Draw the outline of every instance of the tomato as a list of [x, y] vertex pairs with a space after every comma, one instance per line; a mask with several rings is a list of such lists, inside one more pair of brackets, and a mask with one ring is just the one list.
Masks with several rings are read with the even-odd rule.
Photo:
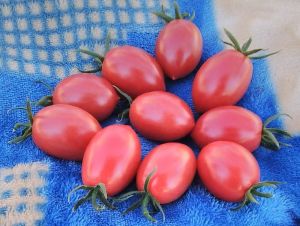
[[78, 74], [72, 75], [62, 80], [56, 87], [53, 93], [53, 104], [67, 104], [75, 106], [80, 108], [88, 112], [92, 115], [99, 120], [103, 120], [107, 118], [113, 111], [117, 104], [119, 97], [116, 92], [112, 85], [105, 79], [97, 76], [93, 74], [86, 74], [82, 73]]
[[197, 163], [199, 175], [206, 188], [215, 196], [223, 200], [233, 202], [241, 201], [243, 199], [246, 192], [251, 186], [259, 182], [260, 174], [259, 166], [256, 160], [252, 154], [240, 145], [232, 142], [224, 141], [216, 141], [205, 146], [201, 151], [198, 157], [198, 161]]
[[159, 91], [155, 91], [153, 92], [145, 93], [135, 99], [132, 103], [129, 114], [130, 121], [133, 126], [145, 137], [153, 140], [162, 141], [167, 141], [176, 140], [185, 136], [190, 133], [194, 126], [194, 120], [192, 112], [188, 105], [181, 99], [175, 95], [167, 92]]
[[244, 108], [236, 106], [225, 106], [212, 109], [202, 114], [196, 123], [191, 135], [192, 137], [199, 147], [204, 146], [214, 141], [222, 140], [225, 141], [232, 141], [237, 143], [243, 146], [249, 150], [249, 151], [253, 151], [258, 148], [261, 142], [263, 125], [261, 119], [257, 115], [250, 111]]
[[112, 196], [123, 190], [132, 180], [135, 176], [141, 159], [141, 146], [138, 137], [131, 127], [124, 125], [119, 125], [111, 125], [106, 127], [97, 133], [90, 142], [86, 149], [82, 164], [82, 180], [85, 186], [95, 186], [102, 182], [105, 185], [108, 196]]
[[195, 69], [201, 58], [203, 46], [202, 36], [199, 30], [195, 24], [188, 20], [182, 19], [177, 19], [170, 22], [160, 31], [156, 44], [155, 50], [157, 59], [159, 63], [162, 67], [167, 76], [174, 80], [185, 77]]
[[254, 196], [270, 198], [273, 194], [256, 191], [262, 187], [267, 186], [275, 187], [280, 182], [274, 181], [270, 181], [260, 182], [260, 168], [254, 156], [246, 149], [242, 146], [233, 142], [225, 141], [216, 141], [205, 146], [201, 151], [198, 157], [197, 164], [198, 173], [204, 185], [208, 190], [211, 193], [216, 197], [229, 202], [238, 202], [243, 200], [243, 202], [231, 210], [237, 210], [252, 202], [258, 203]]
[[33, 118], [32, 131], [33, 142], [43, 151], [48, 154], [55, 157], [68, 160], [82, 160], [84, 152], [91, 139], [101, 128], [97, 120], [87, 112], [77, 107], [63, 104], [56, 104], [44, 108], [37, 113]]
[[124, 201], [138, 194], [139, 199], [135, 202], [122, 213], [125, 214], [141, 206], [143, 215], [150, 221], [156, 222], [156, 219], [152, 217], [152, 216], [148, 209], [149, 204], [153, 206], [154, 210], [162, 212], [163, 220], [165, 220], [165, 214], [160, 204], [166, 204], [176, 200], [187, 190], [193, 179], [196, 172], [196, 158], [192, 150], [184, 144], [172, 142], [174, 143], [166, 143], [157, 146], [149, 152], [142, 162], [138, 170], [136, 181], [138, 191], [131, 191], [118, 197], [117, 200]]
[[157, 59], [159, 63], [162, 67], [167, 76], [174, 80], [185, 77], [195, 69], [201, 58], [203, 46], [202, 36], [200, 31], [195, 24], [191, 22], [194, 18], [195, 14], [191, 15], [191, 17], [189, 13], [181, 13], [178, 5], [175, 1], [174, 4], [175, 16], [174, 18], [166, 14], [163, 5], [160, 12], [154, 12], [154, 14], [161, 18], [167, 23], [165, 27], [160, 31], [156, 44], [155, 50]]
[[[82, 163], [82, 168], [81, 172], [83, 185], [77, 187], [68, 194], [70, 199], [70, 194], [81, 189], [89, 191], [85, 196], [77, 201], [73, 208], [74, 211], [82, 204], [87, 201], [91, 201], [94, 209], [98, 211], [103, 210], [105, 206], [111, 209], [116, 209], [109, 201], [108, 198], [115, 195], [121, 191], [132, 181], [136, 174], [141, 158], [141, 146], [137, 135], [132, 128], [126, 125], [122, 125], [115, 124], [106, 127], [97, 133], [90, 142], [86, 149]], [[100, 199], [104, 206], [98, 204], [97, 199]]]
[[219, 106], [232, 105], [236, 104], [244, 95], [248, 88], [252, 77], [253, 67], [250, 59], [239, 52], [234, 50], [225, 50], [210, 58], [203, 64], [197, 73], [192, 85], [192, 95], [194, 104], [198, 112], [203, 112]]
[[153, 57], [145, 51], [139, 48], [131, 46], [120, 46], [112, 49], [108, 51], [105, 57], [102, 67], [102, 71], [103, 77], [119, 88], [133, 98], [147, 92], [159, 90], [165, 90], [165, 85], [163, 72], [159, 65]]
[[138, 190], [142, 191], [144, 188], [144, 184], [147, 176], [154, 170], [155, 170], [149, 182], [148, 189], [149, 191], [160, 204], [164, 204], [169, 203], [179, 198], [188, 188], [192, 182], [193, 179], [196, 172], [196, 158], [192, 150], [187, 146], [183, 144], [179, 143], [167, 143], [159, 145], [149, 152], [145, 158], [142, 162], [138, 170], [136, 181]]
[[226, 42], [224, 43], [232, 46], [235, 50], [224, 50], [208, 59], [200, 68], [195, 77], [193, 82], [192, 93], [193, 101], [197, 111], [200, 113], [219, 106], [232, 105], [236, 104], [244, 95], [246, 92], [252, 79], [253, 67], [251, 59], [261, 59], [277, 53], [275, 52], [264, 55], [256, 56], [251, 55], [264, 50], [260, 49], [248, 50], [252, 40], [251, 38], [241, 47], [237, 40], [230, 32], [225, 29], [226, 34], [232, 43]]
[[275, 136], [275, 134], [282, 134], [289, 137], [292, 137], [288, 132], [278, 128], [267, 128], [266, 126], [272, 121], [281, 115], [272, 116], [263, 124], [259, 116], [252, 112], [244, 108], [236, 106], [224, 106], [211, 109], [200, 116], [191, 134], [193, 139], [199, 147], [206, 145], [214, 141], [222, 140], [223, 141], [233, 141], [243, 146], [247, 149], [252, 152], [258, 148], [260, 144], [272, 149], [279, 149], [280, 145]]

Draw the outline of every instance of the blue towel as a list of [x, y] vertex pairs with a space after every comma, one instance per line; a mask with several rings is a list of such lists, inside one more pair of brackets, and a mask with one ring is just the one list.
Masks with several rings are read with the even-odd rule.
[[[77, 162], [59, 160], [46, 155], [35, 146], [31, 138], [18, 145], [9, 145], [7, 141], [15, 135], [11, 130], [15, 122], [26, 120], [25, 113], [18, 110], [7, 115], [7, 110], [14, 106], [23, 106], [28, 96], [32, 100], [37, 100], [43, 95], [49, 94], [49, 90], [34, 82], [39, 79], [46, 81], [54, 87], [61, 78], [73, 72], [76, 66], [87, 69], [93, 67], [92, 60], [78, 54], [73, 50], [82, 47], [102, 52], [106, 32], [111, 32], [115, 46], [126, 44], [140, 47], [154, 55], [155, 40], [163, 24], [150, 13], [160, 8], [158, 1], [150, 0], [79, 0], [75, 1], [57, 0], [40, 1], [32, 0], [2, 0], [0, 4], [0, 95], [1, 117], [0, 126], [1, 130], [0, 149], [0, 225], [148, 225], [153, 225], [144, 218], [139, 209], [123, 217], [120, 212], [106, 210], [102, 212], [95, 212], [90, 204], [84, 204], [76, 212], [72, 212], [72, 203], [84, 193], [79, 192], [72, 197], [70, 205], [67, 200], [67, 195], [70, 190], [81, 183], [81, 164]], [[293, 147], [285, 147], [276, 153], [260, 147], [254, 154], [261, 168], [261, 179], [286, 182], [273, 191], [274, 197], [270, 199], [259, 199], [260, 205], [252, 204], [235, 213], [229, 210], [234, 204], [221, 201], [210, 195], [196, 176], [190, 188], [179, 200], [163, 206], [167, 221], [163, 223], [159, 214], [155, 216], [159, 220], [158, 225], [299, 225], [300, 221], [300, 174], [299, 137], [295, 137], [290, 141]], [[265, 119], [279, 110], [271, 81], [267, 62], [263, 60], [253, 61], [254, 73], [250, 88], [238, 105], [246, 107]], [[184, 0], [178, 1], [183, 11], [196, 10], [195, 24], [201, 29], [204, 41], [203, 55], [200, 65], [211, 56], [223, 49], [216, 26], [213, 1], [207, 0]], [[173, 81], [167, 80], [167, 89], [184, 99], [192, 108], [195, 113], [191, 98], [191, 85], [196, 71], [183, 80]], [[144, 156], [157, 144], [140, 136]], [[191, 146], [197, 156], [199, 149], [188, 139], [184, 139], [183, 142]], [[105, 126], [114, 123], [116, 119], [115, 115], [101, 124]], [[165, 0], [164, 3], [171, 13], [171, 1]], [[283, 126], [278, 120], [272, 125]], [[126, 207], [128, 202], [120, 205], [121, 209]], [[127, 190], [135, 188], [134, 182]]]

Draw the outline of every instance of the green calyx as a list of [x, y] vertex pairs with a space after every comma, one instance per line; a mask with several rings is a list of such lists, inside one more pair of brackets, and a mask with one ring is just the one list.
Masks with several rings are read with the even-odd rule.
[[[164, 222], [165, 220], [165, 215], [163, 209], [160, 204], [151, 194], [148, 189], [149, 183], [151, 178], [155, 172], [155, 170], [153, 170], [146, 178], [143, 191], [132, 191], [124, 194], [114, 199], [115, 202], [122, 202], [131, 198], [132, 197], [137, 196], [135, 195], [139, 196], [138, 200], [135, 202], [130, 206], [123, 212], [124, 215], [131, 211], [132, 211], [140, 207], [144, 216], [149, 220], [153, 222], [157, 222], [157, 220], [151, 215], [154, 213], [161, 212], [163, 219]], [[149, 203], [153, 207], [154, 211], [149, 211], [148, 207]]]
[[[34, 104], [34, 106], [40, 106], [45, 107], [53, 104], [52, 99], [52, 95], [48, 95], [41, 98], [37, 101], [35, 102], [31, 102], [28, 98], [26, 102], [26, 107], [16, 107], [9, 110], [8, 113], [13, 110], [25, 110], [28, 118], [28, 122], [26, 123], [16, 123], [13, 128], [13, 132], [18, 131], [16, 130], [22, 129], [21, 134], [21, 135], [16, 137], [9, 141], [10, 144], [14, 144], [19, 143], [25, 140], [29, 137], [31, 136], [32, 132], [33, 119], [32, 108], [31, 104]], [[37, 80], [36, 82], [41, 84], [45, 86], [48, 90], [52, 92], [53, 90], [51, 86], [45, 82], [41, 80]]]
[[[96, 211], [100, 211], [105, 209], [106, 207], [110, 209], [115, 209], [115, 208], [108, 200], [109, 198], [107, 194], [105, 186], [103, 183], [99, 183], [99, 184], [95, 186], [91, 186], [81, 185], [73, 189], [68, 195], [68, 201], [70, 204], [70, 198], [73, 193], [79, 190], [86, 190], [87, 194], [76, 202], [73, 207], [73, 211], [76, 211], [83, 203], [91, 201], [93, 207]], [[98, 198], [102, 203], [101, 205], [97, 202]]]
[[132, 98], [126, 93], [116, 86], [114, 85], [112, 85], [121, 97], [125, 98], [127, 101], [129, 105], [129, 107], [132, 103]]
[[36, 102], [34, 103], [38, 106], [44, 107], [49, 106], [53, 104], [53, 100], [51, 99], [53, 99], [52, 95], [49, 95], [45, 96], [41, 98]]
[[251, 186], [245, 194], [244, 199], [239, 205], [231, 209], [231, 210], [235, 211], [239, 210], [245, 206], [251, 203], [254, 203], [259, 204], [259, 203], [255, 198], [254, 196], [256, 196], [264, 198], [271, 198], [273, 195], [270, 193], [264, 193], [256, 190], [260, 189], [258, 188], [267, 187], [272, 187], [276, 188], [278, 184], [281, 184], [281, 182], [275, 181], [263, 181], [265, 182], [260, 182]]
[[95, 52], [83, 49], [78, 49], [78, 52], [86, 54], [92, 57], [93, 57], [94, 61], [98, 64], [98, 68], [87, 70], [82, 70], [78, 68], [77, 68], [80, 72], [85, 73], [93, 73], [100, 72], [102, 69], [102, 65], [104, 61], [106, 53], [109, 51], [110, 47], [111, 38], [109, 32], [108, 34], [105, 41], [105, 51], [104, 56], [101, 55]]
[[[52, 99], [53, 99], [52, 95], [46, 95], [41, 98], [36, 102], [33, 103], [37, 106], [39, 106], [44, 107], [52, 105], [53, 103]], [[36, 82], [41, 84], [48, 89], [51, 93], [53, 92], [53, 88], [47, 83], [41, 80], [40, 80], [36, 81]]]
[[28, 120], [28, 122], [26, 123], [16, 123], [13, 128], [13, 132], [18, 130], [22, 128], [21, 135], [16, 137], [9, 141], [10, 144], [14, 144], [19, 143], [25, 140], [29, 137], [30, 137], [32, 133], [33, 117], [31, 105], [29, 98], [26, 102], [26, 107], [17, 107], [9, 110], [8, 112], [12, 111], [13, 110], [25, 110], [27, 114]]
[[128, 103], [128, 107], [123, 110], [119, 113], [118, 112], [118, 117], [117, 121], [118, 123], [122, 121], [123, 121], [124, 118], [128, 118], [129, 116], [129, 110], [132, 103], [132, 98], [126, 93], [116, 86], [114, 85], [112, 85], [121, 97], [123, 97]]
[[186, 13], [181, 13], [178, 5], [177, 2], [174, 2], [174, 11], [175, 17], [170, 17], [172, 16], [167, 15], [163, 5], [161, 7], [161, 11], [153, 12], [153, 14], [159, 17], [165, 21], [167, 23], [171, 22], [172, 20], [179, 19], [185, 19], [190, 20], [192, 21], [195, 17], [195, 11], [192, 12], [192, 14]]
[[236, 50], [240, 52], [251, 59], [261, 59], [266, 58], [270, 56], [278, 53], [279, 51], [274, 52], [266, 54], [261, 55], [257, 55], [253, 56], [253, 54], [255, 54], [259, 52], [264, 51], [264, 49], [257, 49], [249, 50], [249, 48], [252, 42], [252, 38], [249, 38], [241, 47], [240, 45], [236, 38], [235, 38], [233, 34], [226, 29], [224, 29], [225, 33], [229, 39], [230, 41], [231, 42], [223, 41], [223, 43], [232, 47]]
[[279, 150], [281, 146], [286, 146], [291, 147], [291, 145], [286, 143], [280, 142], [277, 139], [275, 135], [280, 135], [284, 136], [288, 138], [292, 138], [292, 135], [287, 131], [283, 129], [277, 128], [271, 128], [267, 127], [271, 122], [277, 119], [281, 116], [286, 116], [292, 118], [287, 114], [276, 114], [267, 118], [263, 125], [261, 145], [272, 150]]

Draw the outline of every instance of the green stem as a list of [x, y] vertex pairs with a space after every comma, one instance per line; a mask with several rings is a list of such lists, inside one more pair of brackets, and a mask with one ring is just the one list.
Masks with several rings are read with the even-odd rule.
[[131, 198], [136, 195], [140, 196], [140, 198], [126, 209], [123, 213], [123, 214], [127, 214], [127, 213], [136, 209], [139, 207], [141, 207], [142, 212], [145, 217], [149, 220], [153, 222], [154, 222], [158, 221], [154, 218], [153, 218], [152, 214], [148, 209], [148, 205], [151, 204], [155, 210], [157, 210], [161, 212], [163, 219], [164, 222], [165, 220], [165, 215], [163, 209], [160, 204], [151, 194], [149, 190], [149, 184], [152, 177], [156, 170], [155, 168], [146, 178], [143, 191], [132, 191], [124, 194], [116, 198], [114, 198], [115, 201], [120, 202], [125, 201]]
[[180, 12], [179, 6], [176, 1], [175, 3], [174, 1], [174, 6], [175, 18], [178, 19], [183, 19], [183, 17], [181, 13]]
[[157, 11], [153, 12], [153, 14], [159, 17], [165, 21], [167, 23], [168, 23], [174, 20], [179, 19], [185, 19], [190, 20], [192, 21], [195, 17], [195, 12], [194, 10], [191, 14], [186, 12], [180, 12], [179, 6], [176, 1], [175, 1], [173, 5], [174, 7], [174, 17], [167, 15], [163, 6], [162, 4], [161, 9], [161, 11]]
[[83, 70], [79, 68], [76, 69], [82, 73], [94, 73], [98, 72], [102, 70], [101, 66], [100, 68], [93, 69], [87, 70]]
[[[33, 103], [37, 106], [39, 106], [44, 107], [52, 105], [53, 103], [52, 99], [53, 99], [52, 95], [46, 95], [41, 98], [36, 102]], [[43, 84], [51, 93], [53, 92], [53, 88], [47, 83], [41, 80], [38, 80], [35, 82]]]
[[129, 115], [129, 110], [131, 109], [128, 108], [124, 110], [118, 114], [118, 119], [116, 120], [118, 124], [119, 123], [122, 122], [124, 118], [128, 119]]
[[19, 110], [23, 110], [27, 111], [26, 107], [15, 107], [7, 110], [7, 114], [11, 113], [12, 111]]
[[49, 106], [53, 104], [53, 96], [51, 95], [46, 95], [48, 96], [44, 96], [38, 100], [35, 104], [37, 106], [39, 106], [44, 107]]
[[78, 68], [77, 68], [80, 72], [85, 73], [94, 73], [98, 72], [102, 70], [102, 66], [106, 55], [110, 48], [110, 44], [111, 40], [110, 34], [108, 33], [105, 40], [105, 47], [104, 56], [101, 55], [95, 52], [89, 50], [83, 49], [78, 49], [78, 52], [86, 54], [92, 57], [93, 57], [94, 61], [98, 62], [99, 68], [88, 70], [82, 70]]
[[253, 56], [253, 54], [255, 54], [259, 52], [264, 51], [264, 49], [258, 49], [248, 50], [252, 42], [252, 38], [249, 38], [241, 47], [239, 43], [233, 34], [226, 29], [224, 29], [226, 36], [229, 38], [230, 42], [224, 41], [223, 42], [223, 43], [232, 47], [237, 51], [241, 52], [243, 54], [251, 59], [261, 59], [266, 58], [273, 55], [278, 53], [279, 51], [269, 53], [261, 55], [257, 55]]
[[[115, 208], [108, 200], [109, 197], [108, 196], [105, 187], [105, 185], [101, 183], [99, 183], [99, 184], [95, 186], [91, 186], [81, 185], [75, 188], [69, 192], [68, 196], [68, 200], [70, 203], [70, 198], [73, 193], [79, 190], [86, 190], [88, 191], [87, 195], [77, 201], [74, 205], [73, 210], [75, 210], [81, 205], [86, 202], [91, 200], [92, 205], [93, 207], [96, 211], [100, 211], [104, 209], [106, 207], [110, 209], [115, 209]], [[98, 198], [102, 203], [104, 205], [99, 205], [97, 202]]]
[[252, 38], [251, 37], [243, 44], [242, 49], [243, 52], [247, 51], [250, 46], [252, 42]]
[[128, 102], [129, 106], [132, 104], [132, 98], [126, 93], [116, 86], [114, 85], [112, 85], [121, 96], [125, 98]]
[[89, 50], [83, 49], [78, 49], [78, 52], [86, 54], [94, 58], [95, 58], [99, 59], [102, 63], [104, 60], [104, 56], [101, 55], [95, 52]]
[[119, 124], [124, 118], [128, 118], [129, 114], [129, 110], [132, 103], [132, 98], [126, 93], [116, 86], [114, 84], [113, 86], [116, 90], [120, 96], [126, 99], [128, 103], [128, 108], [127, 108], [118, 114], [118, 118], [117, 121]]
[[36, 83], [40, 83], [41, 84], [45, 86], [43, 87], [46, 87], [51, 93], [53, 90], [53, 89], [49, 84], [42, 80], [37, 80]]
[[282, 116], [284, 116], [291, 117], [287, 114], [275, 114], [266, 119], [266, 120], [263, 125], [261, 145], [269, 149], [274, 150], [278, 150], [282, 147], [280, 146], [287, 146], [282, 144], [285, 144], [283, 143], [278, 141], [278, 140], [275, 135], [281, 135], [288, 138], [291, 138], [292, 136], [289, 132], [283, 129], [279, 128], [268, 128], [267, 126], [273, 121], [277, 119]]
[[264, 187], [278, 187], [276, 186], [282, 182], [274, 181], [263, 181], [265, 182], [260, 182], [250, 187], [245, 194], [243, 201], [240, 204], [230, 210], [236, 211], [239, 210], [245, 206], [251, 203], [254, 203], [259, 204], [257, 200], [256, 200], [254, 196], [260, 197], [263, 198], [271, 198], [273, 195], [270, 193], [265, 193], [257, 191], [257, 189]]
[[19, 122], [14, 125], [13, 130], [14, 131], [18, 130], [18, 129], [22, 128], [22, 130], [21, 135], [14, 138], [7, 143], [12, 144], [14, 144], [19, 143], [25, 140], [29, 137], [30, 137], [32, 133], [33, 117], [31, 105], [31, 103], [29, 99], [27, 99], [26, 103], [26, 107], [19, 107], [14, 109], [17, 109], [26, 110], [28, 121], [27, 123], [21, 123]]

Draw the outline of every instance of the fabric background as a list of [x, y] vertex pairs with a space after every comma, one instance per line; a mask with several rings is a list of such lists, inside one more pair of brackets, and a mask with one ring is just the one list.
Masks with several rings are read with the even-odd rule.
[[[43, 79], [54, 86], [61, 79], [71, 73], [76, 72], [76, 67], [91, 68], [91, 59], [77, 53], [73, 50], [82, 47], [102, 52], [104, 37], [109, 30], [112, 35], [114, 45], [128, 44], [138, 46], [153, 54], [156, 36], [163, 25], [156, 17], [151, 15], [151, 11], [159, 9], [161, 1], [169, 9], [172, 1], [136, 0], [78, 0], [74, 1], [58, 0], [39, 1], [33, 0], [0, 0], [0, 98], [1, 116], [0, 126], [1, 130], [0, 151], [0, 225], [152, 225], [143, 218], [139, 210], [124, 216], [115, 211], [95, 212], [90, 205], [86, 204], [73, 213], [67, 201], [67, 194], [75, 186], [81, 183], [80, 170], [80, 163], [55, 159], [46, 155], [34, 146], [31, 138], [18, 145], [10, 145], [6, 142], [13, 136], [12, 127], [15, 122], [26, 119], [22, 111], [7, 114], [7, 110], [14, 106], [23, 105], [27, 97], [35, 100], [49, 92], [44, 87], [35, 83], [36, 79]], [[237, 0], [220, 1], [197, 0], [180, 0], [179, 3], [183, 11], [195, 10], [197, 15], [194, 21], [201, 30], [204, 40], [204, 50], [200, 65], [208, 58], [224, 48], [221, 40], [224, 25], [244, 40], [252, 34], [255, 47], [283, 49], [282, 53], [267, 60], [254, 61], [254, 73], [250, 88], [239, 104], [255, 112], [264, 119], [270, 115], [283, 110], [293, 115], [294, 119], [289, 125], [289, 129], [294, 131], [295, 137], [291, 141], [293, 148], [283, 148], [277, 153], [261, 148], [254, 153], [261, 168], [261, 179], [287, 182], [274, 191], [274, 198], [266, 200], [259, 199], [261, 205], [252, 205], [237, 212], [228, 211], [234, 204], [224, 202], [215, 198], [207, 192], [197, 176], [190, 188], [180, 200], [164, 206], [167, 219], [164, 225], [296, 225], [300, 223], [300, 191], [299, 177], [300, 162], [299, 147], [300, 139], [298, 135], [300, 128], [295, 116], [299, 115], [299, 81], [297, 74], [299, 67], [299, 27], [296, 23], [299, 19], [299, 1], [286, 0], [283, 6], [279, 0], [271, 1], [243, 1], [243, 5]], [[185, 79], [173, 82], [167, 79], [167, 89], [184, 99], [193, 108], [191, 98], [191, 84], [195, 73], [193, 73]], [[140, 136], [143, 148], [143, 156], [157, 144]], [[188, 138], [184, 142], [190, 145], [197, 155], [199, 151]], [[114, 122], [115, 116], [101, 124], [104, 126]], [[279, 121], [273, 125], [285, 127], [283, 123]], [[72, 202], [82, 194], [78, 193], [72, 197]], [[164, 224], [160, 220], [158, 225]]]

